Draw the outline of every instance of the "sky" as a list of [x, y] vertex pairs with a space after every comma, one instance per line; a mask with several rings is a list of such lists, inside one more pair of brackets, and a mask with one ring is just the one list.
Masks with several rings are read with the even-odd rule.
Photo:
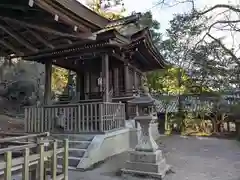
[[[163, 7], [159, 5], [155, 5], [161, 0], [123, 0], [126, 11], [125, 15], [127, 15], [134, 11], [137, 12], [145, 12], [149, 10], [151, 10], [152, 14], [153, 14], [153, 18], [160, 22], [161, 26], [161, 32], [164, 33], [165, 31], [169, 26], [169, 21], [173, 18], [174, 14], [186, 12], [190, 9], [191, 9], [190, 4], [185, 3], [172, 7], [167, 7], [165, 6]], [[195, 0], [195, 7], [203, 9], [201, 8], [212, 6], [216, 4], [227, 3], [236, 3], [240, 4], [240, 0]], [[87, 0], [77, 0], [86, 5]], [[174, 0], [164, 0], [168, 2], [174, 1]], [[175, 0], [175, 3], [177, 1], [183, 1], [181, 0]]]
[[[134, 11], [139, 12], [145, 12], [151, 9], [154, 19], [155, 19], [160, 22], [161, 26], [161, 31], [164, 32], [166, 28], [170, 27], [169, 26], [169, 21], [173, 18], [174, 14], [186, 12], [191, 8], [190, 4], [184, 3], [185, 4], [180, 4], [176, 6], [172, 7], [166, 7], [156, 6], [158, 0], [142, 0], [142, 4], [140, 0], [124, 0], [124, 4], [126, 9], [127, 9], [127, 13]], [[195, 4], [197, 8], [202, 8], [212, 6], [216, 4], [224, 3], [234, 3], [238, 2], [239, 4], [239, 0], [196, 0], [196, 4]]]
[[[156, 3], [161, 0], [142, 0], [142, 4], [140, 0], [124, 0], [124, 4], [127, 11], [127, 13], [129, 13], [133, 11], [138, 12], [145, 12], [149, 10], [150, 9], [153, 15], [153, 18], [157, 20], [160, 24], [161, 29], [160, 30], [164, 38], [166, 30], [169, 26], [169, 22], [174, 16], [174, 14], [188, 12], [191, 8], [191, 4], [183, 3], [185, 4], [179, 4], [176, 6], [170, 7], [166, 7], [156, 6]], [[239, 33], [231, 34], [228, 32], [219, 31], [212, 29], [211, 34], [218, 38], [224, 37], [224, 41], [225, 45], [229, 48], [235, 48], [236, 50], [236, 44], [240, 44], [240, 35]], [[195, 0], [195, 5], [197, 9], [199, 9], [203, 10], [204, 8], [208, 8], [213, 6], [217, 4], [240, 4], [240, 0]], [[214, 11], [212, 13], [207, 15], [212, 15], [214, 16], [223, 11], [219, 9]], [[212, 19], [214, 22], [224, 17], [220, 16], [219, 16], [215, 18], [217, 19]], [[236, 51], [235, 53], [239, 53], [240, 55], [240, 51]], [[172, 0], [164, 0], [167, 1], [174, 1]], [[183, 0], [179, 0], [177, 1], [181, 1]], [[232, 15], [232, 19], [234, 19], [233, 17]], [[234, 17], [237, 18], [238, 20], [238, 17]]]
[[[145, 12], [151, 10], [154, 19], [158, 21], [160, 24], [161, 29], [160, 30], [163, 35], [164, 38], [165, 36], [165, 31], [169, 26], [169, 22], [174, 16], [174, 14], [188, 12], [191, 8], [191, 4], [184, 3], [171, 7], [156, 5], [160, 0], [123, 0], [126, 11], [124, 15], [127, 15], [134, 11], [137, 12]], [[217, 4], [240, 4], [240, 0], [195, 0], [195, 5], [197, 9], [201, 9], [201, 10], [208, 7], [211, 7]], [[216, 38], [225, 37], [224, 41], [228, 44], [233, 44], [231, 36], [222, 31], [216, 31], [212, 32], [215, 36]], [[213, 13], [208, 15], [213, 15], [217, 14], [223, 10], [215, 10], [217, 11], [213, 11]], [[169, 2], [183, 1], [185, 0], [166, 0], [164, 1]], [[87, 0], [78, 0], [82, 3], [86, 5]], [[240, 34], [238, 34], [235, 39], [239, 41], [240, 41]], [[221, 17], [216, 17], [219, 18], [223, 18]], [[218, 19], [214, 19], [215, 21]]]

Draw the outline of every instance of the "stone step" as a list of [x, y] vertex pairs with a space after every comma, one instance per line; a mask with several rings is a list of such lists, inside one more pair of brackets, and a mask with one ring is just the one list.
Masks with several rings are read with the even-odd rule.
[[[79, 157], [69, 157], [68, 160], [69, 166], [72, 167], [78, 167], [76, 166], [80, 163], [78, 162], [82, 159]], [[58, 156], [57, 158], [57, 162], [59, 165], [63, 164], [63, 157], [62, 156]]]
[[[75, 148], [80, 149], [87, 149], [91, 142], [92, 141], [69, 141], [69, 148], [74, 148], [77, 149]], [[63, 146], [63, 142], [59, 142], [59, 145], [60, 147]]]
[[[71, 157], [75, 157], [80, 158], [78, 157], [83, 157], [85, 152], [86, 152], [86, 149], [78, 149], [73, 148], [69, 149], [69, 156]], [[60, 153], [59, 152], [58, 156], [63, 156], [64, 152]]]
[[[73, 160], [81, 160], [83, 158], [79, 157], [73, 157], [69, 156], [68, 159]], [[63, 156], [57, 156], [57, 158], [62, 159], [63, 159]]]
[[95, 136], [96, 135], [86, 134], [81, 134], [83, 135], [79, 134], [73, 134], [75, 135], [69, 134], [53, 134], [52, 137], [56, 139], [62, 140], [67, 139], [70, 141], [92, 141]]
[[[68, 168], [68, 170], [76, 170], [76, 167], [72, 166], [69, 165]], [[62, 165], [57, 165], [57, 167], [60, 171], [61, 170], [63, 169]]]
[[[62, 140], [65, 139], [69, 139], [69, 161], [68, 159], [69, 165], [69, 169], [71, 170], [75, 170], [79, 163], [80, 163], [81, 159], [87, 151], [88, 146], [90, 145], [95, 135], [68, 134], [56, 134], [52, 135], [51, 139], [56, 139], [60, 142], [58, 142], [58, 146], [62, 148], [63, 144]], [[63, 162], [63, 156], [64, 152], [57, 154], [57, 158], [58, 168], [61, 168], [61, 166]]]

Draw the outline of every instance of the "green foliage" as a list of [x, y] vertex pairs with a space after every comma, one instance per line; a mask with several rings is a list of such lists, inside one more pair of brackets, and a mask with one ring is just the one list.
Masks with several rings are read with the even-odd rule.
[[[168, 68], [148, 73], [147, 76], [149, 86], [152, 91], [156, 91], [160, 93], [167, 94], [171, 94], [176, 95], [180, 94], [187, 93], [189, 88], [188, 86], [190, 85], [190, 77], [185, 73], [183, 69], [174, 67], [170, 67]], [[182, 82], [180, 86], [179, 85], [179, 76], [181, 76], [181, 80]]]
[[63, 93], [64, 90], [67, 85], [68, 81], [68, 70], [64, 69], [59, 67], [53, 66], [52, 73], [52, 90], [53, 92], [58, 94]]

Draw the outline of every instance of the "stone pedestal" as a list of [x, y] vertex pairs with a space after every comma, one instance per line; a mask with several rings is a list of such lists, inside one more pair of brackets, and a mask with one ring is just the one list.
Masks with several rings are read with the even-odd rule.
[[127, 161], [124, 169], [122, 169], [123, 174], [138, 175], [144, 175], [148, 176], [162, 179], [166, 174], [167, 170], [168, 172], [170, 168], [170, 166], [166, 164], [166, 161], [161, 151], [149, 132], [149, 125], [153, 119], [152, 116], [139, 116], [134, 119], [140, 123], [141, 129], [141, 137], [139, 142], [134, 151], [128, 152], [130, 153], [129, 158], [129, 160]]

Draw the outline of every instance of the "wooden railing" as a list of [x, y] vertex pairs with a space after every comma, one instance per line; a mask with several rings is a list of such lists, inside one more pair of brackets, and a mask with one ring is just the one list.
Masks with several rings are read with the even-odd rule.
[[[110, 89], [110, 92], [109, 93], [113, 94], [111, 95], [113, 99], [114, 98], [125, 97], [132, 96], [138, 92], [137, 90], [133, 89], [124, 90], [118, 89], [118, 91], [114, 91], [114, 89]], [[97, 92], [93, 92], [85, 93], [85, 95], [87, 95], [89, 99], [102, 99], [104, 93], [101, 91]]]
[[[52, 180], [68, 180], [68, 140], [64, 140], [64, 147], [59, 148], [56, 140], [47, 143], [41, 139], [38, 139], [37, 142], [30, 142], [27, 144], [10, 147], [5, 147], [7, 148], [0, 149], [0, 156], [4, 154], [4, 160], [0, 162], [0, 177], [4, 176], [4, 180], [12, 180], [14, 174], [15, 175], [22, 176], [22, 179], [26, 180], [33, 179], [37, 179], [42, 180], [47, 179], [49, 175]], [[40, 136], [36, 135], [31, 135], [29, 136], [13, 137], [1, 139], [1, 143], [11, 143], [15, 142], [16, 143], [15, 139], [21, 140], [35, 137], [36, 138]], [[58, 166], [57, 161], [57, 154], [63, 153], [63, 161], [62, 168], [61, 172], [57, 171]], [[23, 156], [13, 158], [13, 154], [17, 152], [23, 154]]]
[[125, 104], [121, 103], [104, 103], [103, 110], [102, 108], [103, 115], [101, 120], [102, 124], [101, 122], [102, 128], [101, 126], [103, 132], [114, 130], [121, 128], [125, 126]]
[[62, 131], [71, 133], [94, 132], [104, 132], [118, 129], [124, 127], [125, 113], [125, 104], [121, 103], [110, 103], [96, 102], [92, 103], [72, 104], [62, 104], [40, 107], [25, 107], [25, 132], [43, 132], [47, 131], [52, 132], [56, 132], [57, 129], [61, 129]]
[[136, 105], [132, 105], [128, 103], [126, 103], [126, 109], [127, 115], [127, 119], [134, 119], [136, 116]]

